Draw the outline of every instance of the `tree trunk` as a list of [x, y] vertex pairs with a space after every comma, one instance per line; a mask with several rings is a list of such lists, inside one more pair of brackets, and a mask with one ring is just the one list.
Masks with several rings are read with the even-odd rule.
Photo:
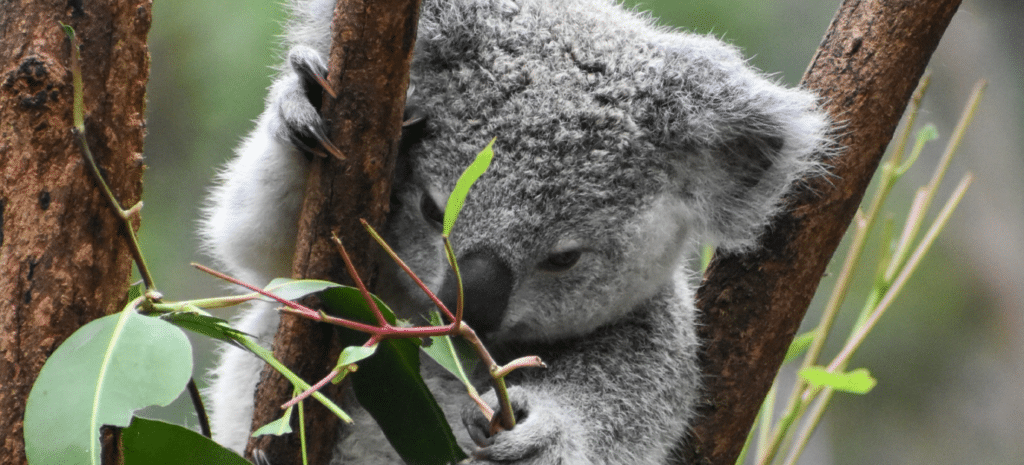
[[72, 82], [70, 68], [70, 46], [57, 21], [75, 28], [81, 44], [88, 141], [115, 195], [127, 206], [140, 200], [145, 99], [149, 60], [146, 41], [151, 19], [149, 0], [70, 2], [63, 0], [43, 0], [31, 2], [7, 2], [0, 16], [0, 156], [0, 329], [0, 452], [0, 464], [26, 464], [22, 429], [25, 404], [33, 382], [47, 357], [75, 330], [89, 321], [119, 310], [125, 298], [132, 264], [119, 220], [89, 172], [72, 131]]
[[[300, 221], [293, 276], [347, 282], [347, 272], [330, 234], [335, 233], [342, 239], [360, 275], [370, 284], [375, 276], [374, 257], [377, 246], [357, 221], [362, 217], [377, 229], [381, 227], [388, 211], [392, 176], [397, 152], [420, 2], [416, 0], [338, 0], [332, 25], [333, 37], [327, 80], [339, 96], [334, 100], [325, 95], [322, 112], [331, 124], [332, 141], [347, 158], [343, 161], [332, 157], [314, 159]], [[322, 378], [333, 368], [340, 350], [329, 327], [286, 315], [282, 317], [274, 343], [274, 355], [305, 379], [314, 381]], [[310, 463], [328, 463], [332, 453], [339, 421], [333, 414], [315, 402], [307, 402], [306, 427]], [[255, 429], [281, 416], [280, 406], [292, 395], [292, 389], [285, 379], [268, 368], [264, 372], [257, 391], [253, 425]], [[254, 448], [260, 450], [274, 463], [301, 463], [298, 435], [264, 436], [250, 440], [246, 455], [251, 458]], [[342, 387], [328, 385], [323, 392], [339, 400]]]
[[961, 0], [845, 0], [841, 6], [804, 77], [803, 86], [819, 93], [833, 119], [840, 123], [838, 144], [844, 148], [842, 155], [829, 160], [833, 176], [815, 181], [792, 194], [787, 212], [774, 219], [763, 239], [763, 248], [744, 255], [715, 256], [696, 298], [703, 318], [698, 331], [704, 343], [702, 362], [706, 392], [700, 409], [701, 417], [685, 450], [686, 464], [733, 465], [787, 350], [801, 322], [826, 267], [856, 211], [914, 89], [942, 35], [959, 5]]

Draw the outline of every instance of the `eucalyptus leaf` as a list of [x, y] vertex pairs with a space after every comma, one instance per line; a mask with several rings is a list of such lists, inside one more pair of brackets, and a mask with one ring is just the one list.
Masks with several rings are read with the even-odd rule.
[[799, 375], [811, 385], [817, 387], [826, 386], [835, 390], [840, 391], [858, 394], [865, 394], [871, 391], [877, 383], [876, 379], [872, 377], [867, 369], [861, 368], [849, 372], [839, 373], [830, 373], [826, 368], [818, 366], [812, 366], [799, 371]]
[[243, 333], [231, 327], [227, 321], [216, 317], [204, 315], [193, 312], [182, 311], [184, 312], [174, 312], [162, 315], [160, 318], [181, 328], [209, 337], [230, 343], [238, 347], [243, 347], [235, 341]]
[[278, 436], [290, 433], [293, 431], [290, 424], [292, 413], [294, 406], [287, 408], [281, 418], [264, 425], [251, 434], [252, 437], [256, 437], [268, 434]]
[[[467, 372], [471, 373], [478, 360], [473, 353], [459, 350], [450, 336], [444, 335], [430, 337], [432, 343], [422, 345], [421, 349], [436, 362], [462, 381], [471, 393], [477, 393], [468, 377]], [[430, 323], [435, 327], [444, 324], [438, 311], [432, 311], [430, 315]]]
[[817, 333], [816, 330], [811, 330], [795, 337], [789, 347], [785, 356], [783, 364], [789, 363], [799, 357], [806, 352]]
[[358, 362], [367, 358], [374, 354], [378, 347], [378, 345], [376, 344], [368, 347], [360, 346], [349, 346], [344, 349], [339, 357], [338, 366], [346, 365]]
[[453, 190], [448, 199], [445, 210], [443, 225], [443, 235], [449, 236], [453, 228], [455, 221], [463, 206], [469, 190], [476, 181], [488, 168], [493, 158], [493, 145], [496, 139], [491, 140], [459, 178]]
[[29, 463], [35, 465], [66, 464], [100, 464], [99, 430], [102, 425], [127, 426], [136, 410], [153, 405], [167, 406], [184, 390], [192, 371], [192, 349], [181, 329], [157, 318], [143, 317], [130, 309], [92, 321], [78, 329], [54, 352], [44, 365], [27, 400], [24, 425], [25, 449]]
[[350, 346], [345, 348], [340, 355], [338, 361], [335, 366], [335, 370], [339, 373], [330, 381], [335, 384], [339, 383], [350, 373], [355, 371], [354, 367], [346, 367], [369, 357], [374, 354], [379, 346], [378, 343], [368, 347], [360, 346]]
[[[325, 306], [330, 314], [369, 324], [376, 324], [377, 321], [372, 309], [368, 306], [360, 290], [354, 287], [348, 286], [336, 285], [321, 296], [330, 300], [329, 304], [325, 302]], [[371, 294], [376, 305], [388, 322], [393, 325], [398, 321], [392, 310], [376, 296]]]
[[140, 418], [134, 418], [130, 426], [121, 432], [124, 465], [252, 465], [234, 452], [223, 447], [212, 440], [184, 427], [159, 421]]
[[[285, 300], [297, 300], [307, 296], [327, 289], [342, 286], [339, 284], [327, 281], [306, 279], [299, 280], [286, 278], [275, 278], [263, 289]], [[265, 301], [276, 302], [275, 300], [265, 296], [260, 298]]]
[[[418, 345], [410, 339], [385, 339], [379, 343], [375, 355], [359, 362], [359, 369], [349, 375], [358, 401], [374, 418], [391, 444], [407, 464], [440, 464], [457, 462], [467, 457], [459, 447], [443, 414], [420, 375]], [[320, 298], [328, 312], [334, 315], [374, 325], [376, 318], [358, 290], [352, 288], [340, 287], [324, 291]], [[344, 346], [361, 346], [369, 339], [367, 334], [342, 328], [338, 333]], [[393, 324], [395, 320], [393, 313], [378, 300], [377, 304], [387, 320]]]

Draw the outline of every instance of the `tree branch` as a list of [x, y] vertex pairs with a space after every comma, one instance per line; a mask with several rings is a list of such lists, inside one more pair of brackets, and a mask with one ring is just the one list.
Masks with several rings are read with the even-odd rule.
[[[338, 0], [332, 23], [333, 39], [329, 62], [328, 82], [339, 96], [334, 100], [325, 94], [322, 113], [327, 118], [332, 141], [347, 159], [341, 160], [332, 156], [313, 160], [300, 222], [293, 272], [293, 276], [314, 279], [342, 280], [346, 275], [344, 265], [331, 238], [332, 231], [341, 237], [359, 273], [372, 284], [374, 276], [375, 243], [360, 225], [359, 219], [364, 218], [377, 229], [381, 227], [388, 211], [392, 174], [398, 147], [412, 52], [418, 22], [419, 0]], [[340, 349], [334, 341], [332, 328], [290, 316], [283, 316], [274, 343], [274, 355], [305, 379], [320, 379], [333, 368]], [[310, 463], [328, 463], [333, 451], [339, 420], [318, 404], [308, 403], [306, 428]], [[293, 390], [277, 372], [265, 370], [258, 389], [253, 422], [254, 429], [281, 416], [280, 405], [287, 401]], [[283, 437], [265, 436], [251, 440], [246, 455], [250, 457], [255, 446], [274, 463], [301, 463], [298, 439], [294, 434]], [[327, 386], [325, 394], [340, 399], [341, 387]]]
[[696, 296], [703, 319], [698, 331], [704, 343], [701, 359], [706, 391], [693, 437], [683, 448], [686, 464], [734, 465], [758, 411], [829, 262], [857, 208], [914, 89], [961, 0], [899, 1], [887, 0], [844, 0], [804, 77], [802, 85], [820, 94], [825, 108], [840, 127], [839, 145], [845, 148], [842, 156], [830, 159], [832, 177], [814, 180], [790, 196], [788, 212], [776, 217], [763, 238], [763, 248], [745, 255], [716, 255]]
[[[45, 0], [5, 4], [0, 30], [0, 90], [0, 223], [0, 338], [0, 448], [0, 463], [18, 465], [26, 463], [23, 436], [23, 417], [28, 394], [46, 358], [84, 323], [119, 310], [125, 300], [132, 264], [124, 232], [125, 223], [111, 207], [99, 184], [93, 179], [72, 131], [74, 124], [70, 45], [58, 21], [72, 26], [83, 44], [81, 62], [88, 143], [115, 196], [125, 205], [138, 203], [142, 189], [145, 88], [149, 73], [149, 58], [146, 40], [150, 24], [150, 3], [146, 1], [103, 0], [86, 2]], [[139, 227], [137, 217], [131, 227]]]

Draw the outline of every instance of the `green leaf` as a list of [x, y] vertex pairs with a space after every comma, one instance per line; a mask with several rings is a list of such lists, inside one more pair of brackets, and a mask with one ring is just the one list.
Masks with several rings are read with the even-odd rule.
[[335, 370], [340, 372], [330, 381], [335, 384], [342, 381], [353, 370], [348, 366], [367, 358], [374, 354], [379, 346], [379, 344], [375, 344], [369, 347], [359, 346], [350, 346], [345, 348], [340, 355], [338, 361], [335, 366]]
[[[328, 313], [368, 324], [374, 324], [378, 323], [372, 309], [368, 306], [360, 290], [354, 287], [337, 285], [324, 293], [321, 297], [329, 296], [332, 305], [327, 306]], [[392, 325], [396, 324], [397, 320], [392, 310], [375, 295], [370, 295], [387, 321]]]
[[463, 206], [469, 190], [476, 181], [488, 168], [493, 158], [493, 145], [496, 139], [491, 140], [483, 150], [479, 153], [474, 161], [463, 173], [458, 180], [452, 192], [449, 197], [445, 210], [443, 233], [446, 236], [450, 235], [455, 221]]
[[[358, 370], [349, 375], [358, 401], [374, 418], [391, 444], [407, 464], [436, 464], [457, 462], [467, 457], [459, 447], [443, 414], [420, 375], [418, 346], [414, 341], [407, 339], [387, 339], [379, 343], [375, 355], [360, 362]], [[321, 300], [331, 314], [371, 324], [375, 323], [376, 319], [358, 291], [351, 288], [333, 288], [322, 292]], [[339, 335], [344, 346], [362, 346], [368, 339], [367, 334], [340, 328]], [[378, 305], [389, 321], [394, 322], [395, 318], [391, 311], [378, 301]]]
[[99, 428], [103, 425], [128, 426], [134, 411], [152, 405], [168, 406], [184, 389], [192, 373], [192, 351], [189, 342], [180, 329], [159, 319], [141, 316], [130, 310], [89, 322], [70, 336], [45, 363], [27, 401], [24, 428], [26, 456], [33, 465], [64, 464], [98, 464], [100, 460]]
[[[263, 289], [286, 300], [297, 300], [314, 293], [320, 292], [326, 289], [342, 286], [339, 284], [327, 281], [317, 280], [299, 280], [287, 278], [275, 278]], [[262, 300], [276, 302], [268, 297], [261, 297]]]
[[234, 452], [195, 432], [183, 427], [159, 421], [140, 418], [134, 418], [130, 426], [121, 432], [124, 465], [252, 465]]
[[[459, 350], [450, 336], [443, 335], [430, 337], [431, 343], [422, 345], [421, 349], [434, 360], [464, 383], [471, 393], [477, 393], [466, 373], [471, 372], [478, 361], [475, 355], [470, 351]], [[439, 326], [443, 324], [440, 313], [433, 310], [430, 314], [430, 325]]]
[[174, 312], [161, 315], [160, 318], [181, 328], [212, 338], [231, 343], [236, 346], [243, 347], [235, 341], [243, 333], [229, 326], [227, 321], [219, 318], [188, 311]]
[[350, 346], [343, 349], [338, 361], [337, 366], [347, 365], [358, 362], [367, 358], [374, 354], [380, 344], [376, 344], [369, 347], [359, 346]]
[[910, 155], [905, 161], [899, 165], [893, 173], [896, 178], [902, 177], [916, 161], [923, 149], [924, 145], [938, 137], [938, 132], [935, 126], [929, 123], [919, 130], [916, 136], [915, 143]]
[[799, 357], [806, 352], [817, 333], [816, 330], [811, 330], [799, 335], [794, 338], [789, 347], [785, 356], [783, 364], [789, 363]]
[[826, 386], [835, 390], [840, 391], [858, 394], [865, 394], [871, 391], [877, 383], [876, 379], [872, 377], [867, 369], [861, 368], [849, 372], [841, 373], [830, 373], [826, 368], [819, 366], [814, 366], [803, 369], [798, 374], [811, 385], [815, 387]]
[[272, 435], [279, 436], [290, 433], [293, 431], [290, 425], [291, 418], [294, 405], [285, 410], [285, 412], [282, 417], [274, 421], [264, 425], [251, 434], [252, 437], [256, 437], [269, 434]]

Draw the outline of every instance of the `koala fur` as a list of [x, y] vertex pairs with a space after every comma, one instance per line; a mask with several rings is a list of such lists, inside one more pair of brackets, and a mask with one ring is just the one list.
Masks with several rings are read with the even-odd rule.
[[[747, 65], [736, 49], [716, 39], [656, 26], [648, 16], [624, 9], [613, 0], [424, 0], [411, 74], [412, 102], [427, 118], [422, 133], [401, 152], [385, 237], [430, 288], [451, 300], [453, 285], [443, 252], [438, 214], [461, 172], [492, 137], [497, 137], [493, 165], [473, 188], [451, 237], [466, 281], [466, 318], [503, 362], [528, 353], [542, 356], [549, 368], [520, 370], [508, 379], [521, 422], [513, 429], [486, 439], [486, 424], [455, 381], [427, 368], [426, 376], [465, 450], [473, 453], [474, 463], [557, 464], [664, 464], [674, 444], [685, 435], [700, 385], [692, 281], [685, 258], [697, 241], [713, 241], [727, 250], [750, 249], [790, 186], [801, 177], [818, 172], [818, 160], [828, 146], [828, 121], [809, 92], [781, 87]], [[316, 90], [309, 73], [325, 72], [333, 0], [297, 2], [287, 33], [288, 58], [272, 87], [257, 125], [218, 177], [201, 228], [209, 253], [236, 276], [258, 285], [289, 273], [310, 148], [315, 148], [323, 123], [306, 95]], [[231, 346], [224, 350], [208, 391], [215, 440], [241, 451], [249, 435], [254, 390], [263, 362]], [[357, 423], [341, 434], [333, 463], [395, 463], [400, 461], [367, 414], [356, 412]], [[420, 290], [387, 260], [382, 260], [381, 298], [408, 317], [432, 308]], [[250, 308], [236, 325], [269, 346], [279, 318], [270, 305]]]

